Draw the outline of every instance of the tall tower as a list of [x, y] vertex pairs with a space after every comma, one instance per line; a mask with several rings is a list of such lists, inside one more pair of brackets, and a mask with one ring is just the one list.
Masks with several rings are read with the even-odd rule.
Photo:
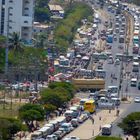
[[31, 41], [32, 37], [32, 31], [34, 16], [34, 4], [35, 6], [34, 0], [0, 0], [0, 33], [1, 35], [10, 36], [14, 32], [20, 33], [19, 34], [21, 38], [24, 42], [29, 43]]

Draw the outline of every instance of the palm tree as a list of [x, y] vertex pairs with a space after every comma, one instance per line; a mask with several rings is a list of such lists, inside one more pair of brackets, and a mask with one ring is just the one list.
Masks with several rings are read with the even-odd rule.
[[14, 50], [14, 52], [22, 52], [23, 50], [21, 43], [21, 40], [18, 33], [14, 32], [13, 33], [11, 37], [10, 39], [9, 37], [9, 44], [10, 44], [9, 48]]

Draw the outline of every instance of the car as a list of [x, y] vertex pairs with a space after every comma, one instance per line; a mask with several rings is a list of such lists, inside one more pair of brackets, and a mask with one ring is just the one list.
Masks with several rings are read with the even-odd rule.
[[81, 139], [75, 136], [69, 136], [71, 137], [67, 137], [63, 140], [79, 140]]
[[140, 97], [135, 97], [134, 102], [136, 103], [140, 103]]
[[63, 135], [64, 137], [66, 133], [63, 131], [59, 130], [53, 133], [53, 134], [57, 136], [59, 138], [57, 139], [62, 139]]
[[138, 82], [138, 88], [140, 91], [140, 82]]
[[118, 59], [116, 59], [114, 64], [116, 65], [120, 65], [120, 60]]
[[79, 118], [78, 116], [78, 121], [79, 123], [83, 123], [84, 121], [88, 119], [88, 115], [84, 113], [83, 112]]
[[48, 135], [46, 139], [47, 140], [57, 140], [58, 138], [56, 135], [52, 134], [53, 135]]
[[71, 123], [73, 127], [78, 127], [79, 125], [78, 119], [75, 118], [71, 120]]

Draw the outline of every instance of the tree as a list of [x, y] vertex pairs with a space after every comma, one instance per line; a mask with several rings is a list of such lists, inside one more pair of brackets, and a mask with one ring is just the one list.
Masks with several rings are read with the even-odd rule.
[[74, 97], [75, 89], [76, 89], [73, 84], [66, 82], [54, 82], [49, 84], [49, 88], [53, 89], [58, 88], [62, 88], [66, 90], [68, 95], [67, 95], [69, 100], [73, 98]]
[[11, 139], [12, 139], [12, 138], [14, 135], [15, 134], [19, 131], [23, 130], [24, 127], [20, 120], [12, 118], [0, 118], [0, 139], [4, 140]]
[[21, 108], [20, 106], [19, 112], [19, 116], [21, 119], [21, 120], [25, 121], [25, 122], [27, 125], [30, 131], [31, 130], [33, 129], [31, 128], [35, 128], [35, 127], [33, 123], [35, 121], [40, 121], [44, 119], [44, 111], [42, 106], [41, 105], [33, 104], [27, 104], [23, 105]]
[[56, 107], [57, 108], [61, 107], [63, 105], [64, 101], [62, 96], [58, 94], [55, 90], [51, 89], [44, 89], [41, 93], [41, 100], [43, 104], [50, 104]]
[[124, 131], [126, 133], [135, 137], [136, 139], [137, 140], [140, 133], [140, 112], [135, 112], [130, 114], [126, 117], [125, 117], [119, 125]]
[[122, 140], [122, 138], [117, 137], [113, 137], [103, 136], [98, 136], [93, 140]]
[[15, 52], [19, 52], [23, 51], [23, 49], [21, 45], [21, 40], [19, 34], [15, 32], [12, 33], [14, 34], [12, 34], [10, 39], [9, 37], [10, 48], [14, 50]]

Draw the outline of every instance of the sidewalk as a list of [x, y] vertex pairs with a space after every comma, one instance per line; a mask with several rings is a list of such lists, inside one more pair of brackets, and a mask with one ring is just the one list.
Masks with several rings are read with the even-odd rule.
[[[100, 129], [103, 125], [108, 124], [110, 124], [114, 122], [118, 117], [116, 115], [116, 108], [115, 110], [111, 110], [111, 113], [109, 113], [109, 110], [103, 110], [101, 111], [95, 115], [93, 115], [94, 120], [94, 124], [93, 125], [90, 119], [89, 119], [81, 125], [76, 129], [66, 136], [76, 136], [80, 138], [81, 139], [89, 139], [93, 137], [98, 135], [100, 133]], [[120, 114], [123, 113], [124, 110], [120, 110]], [[101, 120], [98, 119], [101, 117]]]

